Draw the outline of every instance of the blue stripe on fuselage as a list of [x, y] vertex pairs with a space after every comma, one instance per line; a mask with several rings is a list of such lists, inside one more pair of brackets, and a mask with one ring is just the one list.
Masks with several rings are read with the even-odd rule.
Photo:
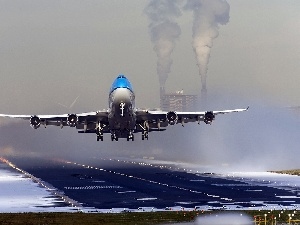
[[110, 92], [110, 93], [114, 91], [115, 89], [120, 88], [125, 88], [129, 89], [132, 93], [133, 91], [132, 86], [129, 80], [123, 75], [119, 75], [114, 81], [111, 87]]

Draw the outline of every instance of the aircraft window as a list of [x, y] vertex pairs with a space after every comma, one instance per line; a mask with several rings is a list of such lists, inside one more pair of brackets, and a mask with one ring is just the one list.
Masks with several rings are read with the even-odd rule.
[[115, 90], [117, 88], [126, 88], [132, 91], [132, 87], [131, 84], [127, 78], [123, 75], [119, 75], [113, 83], [112, 88], [111, 86], [111, 91]]

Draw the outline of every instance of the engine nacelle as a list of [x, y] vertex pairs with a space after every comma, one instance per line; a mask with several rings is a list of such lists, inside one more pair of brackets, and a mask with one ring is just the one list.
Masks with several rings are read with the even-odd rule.
[[207, 124], [211, 124], [214, 119], [215, 119], [215, 116], [212, 111], [207, 111], [204, 116], [204, 122]]
[[31, 116], [30, 121], [30, 125], [35, 129], [39, 128], [41, 123], [41, 121], [39, 117], [35, 115], [33, 116]]
[[166, 118], [169, 124], [171, 125], [175, 125], [177, 123], [178, 117], [176, 113], [177, 112], [171, 111], [167, 113]]
[[78, 119], [77, 115], [75, 114], [69, 114], [67, 120], [67, 124], [71, 127], [75, 127], [77, 125]]

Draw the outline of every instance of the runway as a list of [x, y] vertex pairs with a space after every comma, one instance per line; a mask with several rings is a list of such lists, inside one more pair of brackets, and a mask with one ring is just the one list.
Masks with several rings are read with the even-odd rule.
[[[30, 174], [53, 186], [69, 198], [77, 202], [84, 208], [94, 211], [102, 210], [117, 211], [121, 209], [143, 211], [168, 210], [212, 210], [220, 209], [224, 210], [253, 209], [297, 209], [300, 204], [299, 190], [300, 184], [300, 178], [296, 176], [283, 175], [268, 173], [205, 173], [180, 166], [175, 163], [156, 162], [152, 160], [122, 159], [107, 159], [95, 157], [85, 163], [59, 159], [55, 159], [27, 158], [10, 158], [9, 160]], [[34, 166], [29, 162], [34, 161]]]

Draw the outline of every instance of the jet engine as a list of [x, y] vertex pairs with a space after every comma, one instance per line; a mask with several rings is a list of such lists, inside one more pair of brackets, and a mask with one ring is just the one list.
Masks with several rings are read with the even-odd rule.
[[35, 115], [33, 116], [31, 116], [30, 121], [31, 126], [35, 129], [39, 128], [41, 123], [41, 121], [39, 117]]
[[207, 124], [211, 124], [214, 119], [215, 119], [215, 116], [212, 111], [207, 111], [204, 116], [204, 122]]
[[169, 124], [171, 125], [175, 125], [177, 123], [178, 117], [176, 113], [177, 112], [171, 111], [167, 113], [166, 118]]
[[78, 121], [78, 118], [76, 114], [69, 114], [67, 120], [67, 124], [71, 127], [75, 127]]

